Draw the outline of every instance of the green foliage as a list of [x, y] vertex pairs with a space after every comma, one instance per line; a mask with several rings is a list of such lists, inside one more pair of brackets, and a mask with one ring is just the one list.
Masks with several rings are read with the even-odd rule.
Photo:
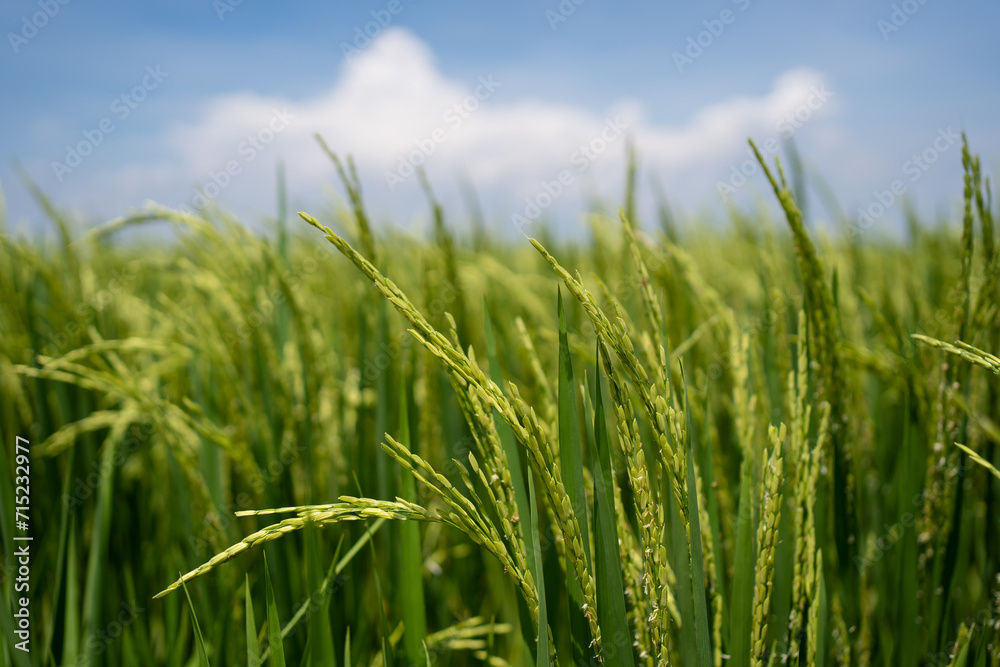
[[[510, 241], [478, 231], [473, 244], [446, 226], [443, 209], [422, 175], [434, 222], [434, 243], [370, 223], [354, 164], [331, 155], [346, 190], [344, 206], [304, 220], [323, 234], [277, 226], [277, 245], [214, 209], [187, 212], [150, 208], [73, 238], [68, 221], [36, 191], [59, 232], [55, 243], [0, 234], [0, 433], [0, 501], [12, 507], [15, 435], [31, 440], [33, 561], [32, 610], [37, 649], [29, 656], [14, 650], [12, 517], [0, 516], [3, 665], [144, 664], [399, 665], [603, 664], [608, 665], [998, 665], [1000, 566], [1000, 323], [1000, 272], [989, 182], [966, 145], [963, 210], [955, 224], [924, 227], [913, 219], [905, 242], [809, 227], [795, 197], [803, 176], [765, 168], [785, 221], [733, 211], [731, 227], [667, 224], [661, 235], [636, 222], [634, 155], [623, 211], [593, 210], [591, 242]], [[171, 243], [115, 241], [116, 233], [156, 221], [171, 225]]]
[[266, 598], [266, 611], [268, 631], [268, 645], [272, 666], [277, 667], [285, 667], [284, 649], [278, 610], [270, 575], [265, 555], [264, 571]]

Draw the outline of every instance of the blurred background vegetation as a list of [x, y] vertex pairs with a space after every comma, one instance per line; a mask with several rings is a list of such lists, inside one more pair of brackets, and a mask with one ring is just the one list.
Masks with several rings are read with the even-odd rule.
[[[313, 229], [284, 215], [265, 233], [256, 233], [218, 209], [188, 212], [151, 208], [82, 234], [37, 191], [58, 233], [46, 239], [0, 234], [0, 404], [3, 589], [3, 665], [189, 665], [199, 660], [190, 608], [183, 594], [151, 600], [172, 581], [265, 524], [235, 511], [333, 502], [343, 494], [389, 500], [401, 494], [401, 467], [380, 448], [386, 433], [399, 438], [401, 402], [407, 401], [411, 449], [460, 487], [457, 465], [477, 449], [444, 368], [406, 333], [407, 324], [362, 275]], [[909, 215], [905, 241], [823, 227], [808, 229], [835, 311], [834, 333], [843, 385], [841, 433], [851, 508], [827, 501], [816, 522], [829, 600], [829, 636], [818, 664], [939, 664], [956, 638], [973, 637], [968, 659], [995, 666], [1000, 512], [999, 481], [953, 445], [958, 441], [997, 464], [997, 375], [911, 338], [915, 333], [998, 351], [996, 251], [988, 186], [969, 161], [966, 219], [932, 226]], [[348, 522], [270, 542], [186, 585], [212, 665], [246, 664], [246, 581], [260, 628], [266, 618], [264, 554], [282, 626], [305, 606], [307, 612], [284, 636], [284, 655], [291, 664], [317, 664], [314, 632], [328, 633], [339, 665], [348, 641], [353, 664], [380, 663], [384, 635], [403, 652], [400, 621], [419, 571], [429, 654], [435, 664], [522, 663], [517, 593], [498, 561], [460, 532], [437, 524], [419, 524], [419, 568], [401, 552], [401, 523]], [[765, 211], [731, 211], [724, 224], [678, 224], [664, 207], [659, 220], [638, 221], [638, 241], [676, 360], [683, 359], [694, 424], [711, 450], [717, 520], [717, 587], [727, 595], [732, 582], [742, 455], [736, 415], [749, 410], [758, 425], [754, 438], [767, 439], [766, 425], [789, 420], [788, 378], [804, 340], [798, 311], [814, 312], [800, 238]], [[543, 419], [553, 425], [559, 341], [556, 307], [558, 276], [528, 242], [485, 233], [481, 223], [450, 222], [432, 200], [433, 239], [368, 225], [356, 186], [346, 177], [351, 204], [318, 215], [404, 290], [438, 331], [454, 327], [461, 345], [486, 360], [483, 303], [491, 307], [502, 371]], [[607, 313], [618, 303], [626, 330], [643, 321], [643, 284], [616, 210], [593, 209], [584, 238], [538, 238], [569, 271], [577, 270]], [[11, 650], [14, 436], [31, 441], [32, 654]], [[786, 643], [792, 595], [794, 508], [787, 506], [778, 529], [766, 654], [780, 662]], [[569, 346], [579, 379], [595, 376], [594, 327], [564, 286]], [[849, 553], [834, 557], [836, 512], [852, 515]], [[122, 243], [123, 229], [169, 224], [170, 241], [134, 235]], [[613, 436], [620, 495], [631, 498], [620, 442]], [[833, 499], [833, 459], [820, 472], [822, 492]], [[742, 366], [733, 344], [746, 334], [750, 356]], [[329, 603], [309, 603], [328, 574]], [[435, 499], [418, 483], [416, 501], [433, 506]], [[552, 550], [545, 552], [545, 570], [560, 568]], [[809, 373], [823, 376], [813, 353]]]

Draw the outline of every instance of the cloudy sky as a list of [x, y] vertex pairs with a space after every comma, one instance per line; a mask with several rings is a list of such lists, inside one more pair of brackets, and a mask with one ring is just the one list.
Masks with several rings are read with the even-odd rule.
[[[8, 96], [0, 109], [1, 181], [12, 226], [36, 230], [47, 227], [17, 175], [17, 163], [63, 208], [78, 213], [83, 225], [98, 223], [151, 200], [170, 206], [193, 206], [209, 199], [251, 221], [276, 213], [275, 169], [284, 162], [292, 208], [320, 211], [334, 194], [335, 171], [314, 137], [319, 133], [335, 153], [354, 155], [375, 218], [417, 228], [427, 217], [414, 167], [423, 166], [456, 224], [463, 225], [463, 182], [474, 185], [491, 226], [511, 231], [540, 217], [578, 227], [581, 208], [595, 197], [613, 206], [621, 203], [626, 143], [632, 138], [639, 152], [643, 211], [651, 211], [655, 181], [672, 204], [687, 215], [722, 213], [729, 201], [752, 207], [763, 190], [763, 179], [748, 161], [746, 137], [781, 155], [793, 139], [815, 184], [824, 179], [853, 218], [898, 180], [925, 216], [947, 211], [961, 190], [960, 146], [954, 137], [964, 129], [990, 168], [1000, 162], [1000, 5], [995, 2], [853, 0], [826, 5], [776, 0], [719, 0], [703, 3], [614, 2], [595, 0], [484, 2], [385, 0], [345, 3], [268, 3], [245, 0], [86, 3], [79, 0], [9, 1], [0, 6], [0, 69]], [[832, 216], [813, 187], [810, 217], [826, 221]], [[882, 218], [895, 226], [903, 208], [893, 203]]]

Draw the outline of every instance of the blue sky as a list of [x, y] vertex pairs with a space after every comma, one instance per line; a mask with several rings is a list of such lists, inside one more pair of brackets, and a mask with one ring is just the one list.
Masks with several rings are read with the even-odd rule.
[[[491, 225], [509, 230], [543, 217], [577, 225], [582, 204], [594, 194], [615, 205], [620, 201], [626, 136], [634, 138], [641, 160], [644, 211], [652, 205], [649, 182], [655, 173], [670, 201], [686, 213], [721, 212], [729, 199], [750, 206], [763, 190], [759, 171], [742, 180], [747, 135], [763, 142], [793, 137], [809, 168], [822, 173], [853, 220], [896, 183], [927, 217], [948, 210], [961, 191], [960, 150], [953, 133], [964, 130], [990, 169], [1000, 161], [1000, 2], [843, 1], [833, 6], [774, 0], [720, 0], [704, 3], [566, 1], [471, 3], [398, 0], [346, 3], [242, 1], [103, 2], [9, 1], [0, 8], [0, 69], [9, 101], [0, 107], [1, 176], [11, 225], [36, 230], [47, 226], [11, 167], [16, 159], [60, 207], [77, 212], [84, 226], [112, 218], [151, 199], [169, 206], [193, 205], [205, 196], [252, 221], [275, 213], [275, 165], [286, 163], [292, 207], [320, 211], [334, 195], [334, 171], [311, 136], [319, 131], [336, 152], [354, 154], [374, 216], [416, 229], [427, 217], [411, 167], [420, 163], [461, 225], [460, 182], [468, 178], [480, 193]], [[876, 220], [884, 232], [897, 227], [902, 208], [896, 198]], [[810, 215], [828, 220], [828, 211], [813, 200]]]

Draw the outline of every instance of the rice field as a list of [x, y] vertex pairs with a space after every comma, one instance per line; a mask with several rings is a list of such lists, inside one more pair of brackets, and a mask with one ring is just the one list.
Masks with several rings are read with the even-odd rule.
[[[731, 209], [723, 225], [680, 225], [663, 206], [659, 220], [636, 219], [634, 158], [620, 209], [589, 211], [587, 237], [567, 240], [535, 225], [535, 240], [489, 232], [481, 220], [452, 220], [426, 184], [433, 235], [423, 238], [371, 223], [354, 166], [336, 159], [344, 205], [280, 217], [261, 233], [213, 207], [191, 212], [155, 207], [81, 231], [43, 193], [35, 192], [57, 233], [42, 240], [0, 229], [0, 427], [2, 431], [0, 652], [3, 666], [136, 665], [338, 665], [875, 666], [1000, 665], [1000, 377], [999, 249], [994, 234], [991, 183], [965, 144], [962, 217], [932, 226], [907, 211], [905, 241], [842, 221], [830, 226], [808, 226], [780, 164], [759, 159], [782, 215]], [[152, 225], [172, 230], [167, 243], [127, 231]]]

